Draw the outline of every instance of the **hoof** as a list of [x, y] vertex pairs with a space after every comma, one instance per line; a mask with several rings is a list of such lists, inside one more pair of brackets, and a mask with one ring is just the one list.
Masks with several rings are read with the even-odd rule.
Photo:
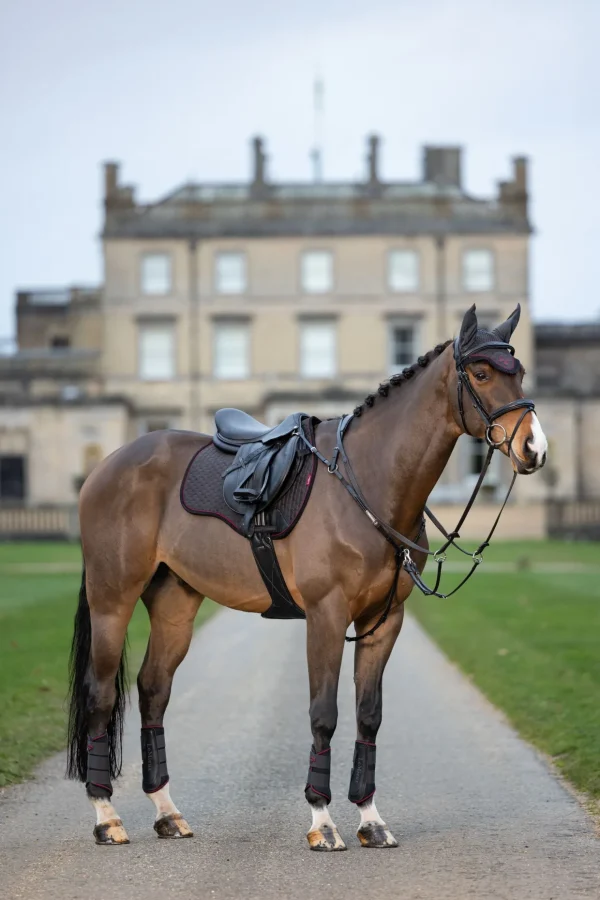
[[181, 814], [165, 814], [156, 820], [153, 827], [159, 838], [189, 838], [193, 837], [193, 832]]
[[129, 844], [130, 842], [122, 822], [118, 817], [99, 824], [94, 827], [93, 833], [96, 843], [100, 845], [116, 845]]
[[385, 824], [381, 823], [364, 823], [358, 830], [357, 835], [363, 847], [384, 849], [385, 848], [394, 848], [398, 846], [398, 843]]
[[337, 829], [326, 826], [322, 826], [320, 829], [311, 831], [307, 834], [307, 837], [311, 850], [328, 852], [333, 851], [342, 851], [347, 849]]

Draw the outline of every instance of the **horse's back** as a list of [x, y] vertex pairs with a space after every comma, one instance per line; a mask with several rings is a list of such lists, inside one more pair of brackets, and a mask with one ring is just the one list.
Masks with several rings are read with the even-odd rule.
[[211, 440], [211, 436], [190, 431], [164, 430], [147, 433], [120, 447], [98, 464], [86, 480], [81, 490], [79, 501], [80, 518], [83, 524], [91, 510], [95, 517], [110, 514], [111, 510], [122, 509], [124, 505], [130, 508], [135, 498], [136, 506], [144, 506], [147, 502], [152, 506], [163, 500], [176, 483], [180, 483], [187, 465], [194, 454]]

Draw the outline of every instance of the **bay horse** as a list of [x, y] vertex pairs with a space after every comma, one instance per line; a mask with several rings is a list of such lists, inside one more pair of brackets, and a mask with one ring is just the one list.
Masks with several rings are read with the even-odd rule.
[[[72, 647], [68, 774], [84, 783], [96, 814], [95, 837], [97, 844], [128, 844], [127, 833], [111, 802], [111, 779], [120, 774], [122, 729], [126, 689], [124, 647], [128, 624], [140, 596], [149, 614], [151, 630], [145, 657], [137, 679], [142, 730], [143, 788], [156, 807], [154, 827], [160, 837], [191, 837], [192, 831], [170, 797], [163, 721], [175, 672], [188, 650], [198, 609], [205, 595], [223, 606], [246, 612], [264, 613], [271, 603], [246, 539], [215, 518], [192, 518], [182, 507], [178, 491], [192, 454], [212, 440], [208, 435], [180, 431], [150, 432], [116, 451], [93, 470], [80, 492], [80, 520], [84, 567]], [[404, 603], [414, 586], [406, 567], [396, 568], [397, 554], [349, 492], [319, 464], [312, 492], [299, 522], [289, 536], [277, 542], [277, 558], [293, 600], [306, 614], [312, 744], [306, 795], [313, 819], [307, 838], [312, 849], [330, 851], [346, 849], [329, 811], [330, 744], [336, 727], [338, 681], [346, 632], [350, 624], [363, 639], [355, 643], [355, 670], [357, 738], [350, 793], [360, 812], [359, 839], [365, 847], [397, 847], [397, 842], [375, 807], [375, 741], [382, 717], [382, 675], [403, 623]], [[411, 553], [419, 574], [424, 570], [429, 545], [423, 526], [423, 509], [461, 433], [485, 439], [509, 457], [515, 472], [529, 474], [543, 466], [548, 445], [530, 401], [522, 399], [523, 370], [508, 343], [519, 318], [519, 310], [491, 333], [478, 327], [474, 305], [465, 315], [458, 339], [440, 345], [384, 384], [355, 409], [344, 450], [368, 507], [399, 536], [406, 535], [422, 551]], [[338, 420], [327, 420], [317, 425], [313, 450], [330, 459], [335, 451]], [[382, 623], [382, 608], [390, 595], [389, 613]]]

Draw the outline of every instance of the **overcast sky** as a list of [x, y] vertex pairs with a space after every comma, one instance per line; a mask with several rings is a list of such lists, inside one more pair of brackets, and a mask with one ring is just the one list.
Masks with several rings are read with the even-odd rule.
[[4, 0], [0, 9], [1, 196], [0, 219], [0, 337], [13, 330], [13, 295], [15, 288], [97, 283], [102, 276], [99, 242], [102, 160], [122, 160], [124, 179], [136, 185], [140, 199], [153, 200], [187, 180], [246, 179], [249, 171], [248, 139], [257, 132], [266, 137], [272, 178], [310, 178], [309, 150], [313, 135], [312, 84], [317, 69], [325, 81], [324, 171], [327, 179], [362, 177], [365, 135], [373, 130], [383, 135], [383, 177], [400, 179], [418, 177], [422, 143], [459, 143], [467, 149], [463, 175], [469, 192], [494, 193], [496, 181], [509, 176], [511, 155], [526, 154], [532, 159], [532, 215], [537, 231], [532, 252], [532, 300], [536, 319], [597, 318], [600, 314], [597, 271], [600, 254], [600, 205], [598, 195], [600, 50], [600, 3], [595, 0], [339, 0], [320, 0], [205, 3], [201, 0], [12, 0]]

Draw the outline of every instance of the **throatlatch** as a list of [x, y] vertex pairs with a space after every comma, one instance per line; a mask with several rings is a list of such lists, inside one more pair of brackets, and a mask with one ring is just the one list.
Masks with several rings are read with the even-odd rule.
[[326, 799], [327, 803], [331, 801], [330, 778], [331, 756], [331, 747], [317, 753], [314, 746], [312, 744], [310, 754], [309, 768], [305, 793], [308, 789], [312, 789], [318, 795]]
[[110, 768], [108, 735], [107, 732], [95, 738], [88, 737], [87, 754], [87, 764], [86, 787], [89, 795], [93, 797], [109, 797], [113, 794], [110, 776]]
[[369, 742], [356, 740], [348, 798], [352, 803], [361, 803], [373, 796], [376, 790], [375, 783], [376, 745]]
[[143, 781], [142, 785], [144, 793], [154, 793], [163, 787], [169, 780], [166, 758], [166, 750], [164, 732], [164, 727], [141, 727], [141, 745], [143, 769]]

